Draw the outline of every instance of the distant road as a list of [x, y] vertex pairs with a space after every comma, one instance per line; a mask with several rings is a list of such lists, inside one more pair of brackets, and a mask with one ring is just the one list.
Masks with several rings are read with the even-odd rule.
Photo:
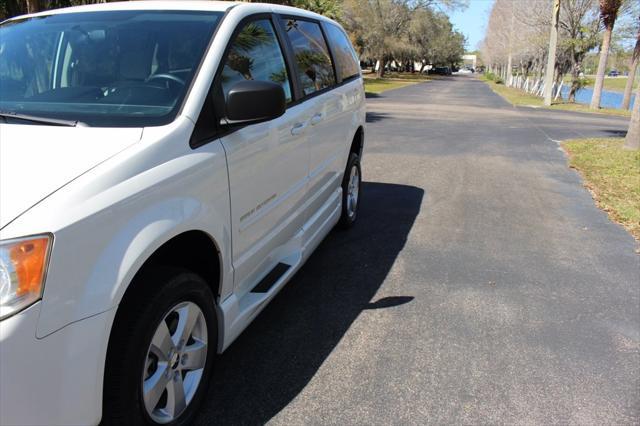
[[556, 141], [573, 137], [623, 135], [628, 119], [560, 111], [511, 107], [480, 81], [462, 75], [390, 91], [370, 100], [363, 173], [365, 180], [360, 221], [354, 231], [332, 233], [293, 280], [220, 359], [212, 391], [199, 420], [199, 424], [378, 424], [638, 424], [640, 419], [640, 261], [633, 238], [597, 208], [575, 172], [569, 169]]

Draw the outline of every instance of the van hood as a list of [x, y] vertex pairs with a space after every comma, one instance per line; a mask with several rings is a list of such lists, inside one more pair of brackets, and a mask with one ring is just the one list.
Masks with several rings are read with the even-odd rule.
[[143, 128], [111, 128], [65, 127], [17, 124], [0, 124], [0, 230], [10, 222], [49, 195], [80, 175], [141, 139]]

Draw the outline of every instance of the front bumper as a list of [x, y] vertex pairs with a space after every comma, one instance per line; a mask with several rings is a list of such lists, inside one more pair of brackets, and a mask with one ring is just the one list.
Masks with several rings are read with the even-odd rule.
[[110, 327], [115, 309], [97, 315], [71, 324], [41, 339], [35, 338], [41, 303], [39, 302], [24, 311], [0, 322], [0, 425], [96, 425], [101, 419], [103, 374]]

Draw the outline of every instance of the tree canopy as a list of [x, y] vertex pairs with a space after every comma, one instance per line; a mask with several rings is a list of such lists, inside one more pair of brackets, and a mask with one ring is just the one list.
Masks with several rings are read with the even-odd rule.
[[[535, 76], [540, 77], [543, 73], [543, 65], [546, 61], [548, 49], [551, 14], [553, 0], [530, 0], [524, 1], [496, 0], [491, 11], [483, 44], [481, 49], [483, 61], [495, 70], [501, 70], [502, 75], [516, 74], [524, 77]], [[558, 42], [556, 60], [556, 80], [561, 81], [566, 74], [572, 75], [569, 100], [573, 100], [575, 93], [584, 83], [583, 74], [596, 71], [586, 65], [602, 42], [604, 29], [609, 18], [609, 12], [601, 13], [599, 0], [561, 0]], [[634, 39], [638, 31], [638, 11], [640, 3], [635, 0], [620, 0], [620, 22], [619, 31], [614, 34], [612, 49], [616, 57], [624, 56], [623, 51], [630, 57], [633, 47], [629, 41]], [[509, 62], [513, 63], [511, 69], [507, 69]]]

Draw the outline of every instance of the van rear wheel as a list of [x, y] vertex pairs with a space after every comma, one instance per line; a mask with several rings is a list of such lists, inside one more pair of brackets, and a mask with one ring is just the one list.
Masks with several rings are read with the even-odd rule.
[[351, 227], [356, 223], [360, 199], [361, 191], [361, 169], [359, 156], [355, 153], [350, 153], [342, 184], [342, 211], [339, 224], [341, 228], [346, 229]]
[[160, 268], [140, 277], [144, 282], [138, 283], [133, 294], [124, 301], [118, 313], [109, 345], [105, 375], [103, 424], [121, 424], [182, 425], [191, 423], [205, 395], [217, 346], [217, 326], [212, 293], [206, 282], [197, 275], [182, 269]]

